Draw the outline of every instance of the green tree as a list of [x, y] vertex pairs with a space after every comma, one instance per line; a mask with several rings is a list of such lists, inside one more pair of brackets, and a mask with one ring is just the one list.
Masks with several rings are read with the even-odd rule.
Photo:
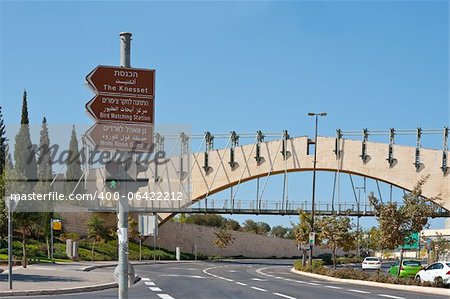
[[46, 119], [44, 116], [40, 133], [40, 140], [39, 147], [37, 152], [38, 160], [37, 158], [38, 174], [38, 182], [36, 188], [36, 192], [43, 193], [47, 193], [53, 190], [52, 189], [51, 182], [53, 178], [52, 165], [50, 147], [50, 141], [48, 128]]
[[3, 170], [0, 174], [0, 236], [4, 236], [6, 239], [7, 233], [8, 235], [7, 228], [7, 208], [5, 204], [4, 198], [5, 190], [5, 170]]
[[225, 227], [226, 227], [232, 230], [237, 231], [241, 229], [241, 227], [238, 221], [231, 219], [226, 219], [225, 222]]
[[102, 218], [95, 214], [93, 214], [90, 218], [87, 223], [87, 231], [88, 237], [92, 240], [92, 244], [91, 261], [93, 261], [94, 257], [94, 252], [95, 244], [96, 242], [100, 242], [102, 239], [103, 241], [106, 236], [106, 230], [104, 225], [104, 221]]
[[[432, 215], [434, 210], [433, 206], [429, 204], [429, 201], [421, 196], [423, 186], [427, 181], [429, 176], [425, 176], [420, 179], [414, 187], [412, 191], [403, 196], [403, 205], [398, 206], [396, 202], [388, 203], [382, 203], [372, 192], [369, 196], [370, 203], [374, 206], [375, 214], [379, 223], [381, 234], [380, 242], [383, 249], [388, 249], [392, 250], [405, 244], [405, 240], [414, 232], [419, 232], [429, 225], [428, 220]], [[403, 249], [401, 249], [400, 264], [403, 259]]]
[[219, 215], [215, 214], [204, 214], [206, 215], [198, 214], [192, 214], [186, 217], [186, 223], [190, 223], [200, 225], [214, 227], [222, 227], [225, 225], [226, 219], [223, 217]]
[[242, 229], [244, 232], [258, 233], [258, 224], [254, 221], [250, 219], [246, 219], [243, 224]]
[[263, 222], [258, 222], [257, 225], [257, 233], [263, 235], [268, 235], [271, 230], [271, 228], [267, 223]]
[[317, 221], [317, 225], [320, 229], [320, 236], [323, 241], [323, 245], [327, 247], [332, 249], [333, 257], [333, 265], [336, 270], [336, 252], [338, 248], [342, 248], [345, 251], [352, 249], [355, 245], [355, 237], [351, 230], [352, 227], [350, 218], [342, 216], [330, 216], [328, 217], [322, 217]]
[[19, 131], [15, 138], [14, 158], [15, 162], [15, 169], [18, 174], [29, 180], [33, 180], [37, 178], [37, 165], [35, 153], [31, 140], [29, 128], [28, 108], [27, 103], [27, 94], [24, 90], [22, 107], [21, 126]]
[[28, 263], [27, 250], [26, 246], [27, 240], [27, 236], [29, 236], [35, 228], [36, 224], [39, 220], [39, 214], [31, 212], [17, 212], [13, 214], [14, 227], [21, 232], [22, 236], [22, 265], [25, 269]]
[[[53, 177], [51, 156], [50, 155], [50, 141], [48, 128], [46, 119], [44, 116], [40, 133], [40, 141], [38, 151], [37, 150], [38, 181], [35, 188], [35, 192], [41, 194], [47, 194], [53, 190], [51, 183]], [[41, 209], [42, 211], [40, 219], [40, 230], [46, 240], [47, 252], [49, 258], [50, 256], [50, 236], [51, 234], [50, 221], [54, 216], [51, 202], [46, 201], [41, 203]]]
[[270, 235], [274, 237], [285, 238], [287, 234], [288, 230], [288, 229], [280, 225], [272, 227], [270, 234]]
[[442, 235], [442, 233], [437, 233], [437, 237], [431, 241], [430, 247], [432, 248], [434, 255], [434, 261], [436, 261], [443, 260], [450, 251], [450, 240], [449, 240]]
[[[77, 194], [82, 193], [82, 184], [79, 184], [78, 183], [81, 177], [83, 173], [81, 169], [81, 163], [77, 137], [76, 133], [75, 126], [73, 126], [71, 136], [69, 147], [69, 154], [67, 160], [66, 182], [65, 186], [65, 190], [66, 194], [72, 193]], [[78, 186], [75, 190], [75, 188], [78, 184]]]
[[6, 131], [4, 123], [3, 115], [2, 114], [2, 109], [0, 105], [0, 174], [3, 173], [4, 167], [5, 167], [5, 163], [7, 156], [7, 146]]
[[215, 234], [216, 238], [216, 239], [212, 241], [213, 244], [220, 249], [220, 256], [222, 259], [223, 255], [223, 249], [233, 243], [235, 238], [230, 230], [224, 227], [220, 227], [222, 228], [216, 229], [213, 233]]
[[370, 228], [362, 231], [360, 237], [360, 246], [361, 250], [365, 251], [368, 253], [372, 251], [377, 251], [381, 250], [381, 245], [380, 241], [381, 235], [380, 229], [376, 227], [372, 227]]
[[[307, 251], [306, 247], [309, 243], [309, 233], [312, 231], [311, 226], [311, 215], [300, 209], [299, 214], [299, 223], [297, 224], [292, 223], [292, 229], [295, 239], [297, 243], [302, 249], [302, 263], [304, 267], [306, 264], [306, 253]], [[320, 244], [320, 235], [316, 234], [316, 245]], [[318, 230], [316, 226], [316, 233]]]

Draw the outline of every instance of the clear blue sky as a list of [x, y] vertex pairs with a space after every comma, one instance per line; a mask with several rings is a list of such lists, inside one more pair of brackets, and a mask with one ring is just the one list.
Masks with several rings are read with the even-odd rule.
[[[86, 74], [98, 64], [119, 65], [119, 31], [133, 32], [132, 67], [156, 68], [156, 122], [167, 124], [191, 124], [193, 132], [228, 132], [232, 130], [243, 132], [289, 130], [292, 136], [312, 134], [314, 122], [305, 115], [310, 111], [327, 111], [329, 116], [321, 120], [320, 135], [334, 135], [335, 128], [358, 129], [417, 128], [441, 128], [449, 123], [449, 1], [319, 1], [177, 2], [61, 1], [0, 1], [0, 66], [0, 99], [6, 124], [17, 124], [20, 120], [21, 98], [24, 88], [28, 90], [30, 122], [38, 124], [45, 115], [50, 124], [91, 124], [92, 120], [86, 115], [84, 105], [93, 95], [84, 85]], [[423, 145], [430, 147], [440, 146], [439, 140]]]

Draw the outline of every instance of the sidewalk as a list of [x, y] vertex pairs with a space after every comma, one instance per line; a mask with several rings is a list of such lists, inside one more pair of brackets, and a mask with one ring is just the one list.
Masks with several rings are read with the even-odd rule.
[[[95, 291], [118, 287], [114, 280], [113, 272], [117, 262], [75, 262], [73, 263], [39, 264], [34, 264], [30, 265], [26, 268], [19, 266], [13, 267], [13, 290], [9, 290], [7, 269], [3, 267], [4, 272], [0, 273], [0, 297], [15, 296], [51, 295], [86, 292]], [[196, 261], [130, 261], [134, 266], [141, 265], [175, 263], [179, 263], [194, 262]], [[136, 277], [135, 282], [140, 278]]]
[[118, 287], [114, 280], [113, 272], [114, 268], [99, 268], [92, 271], [84, 271], [84, 268], [95, 265], [100, 265], [103, 263], [58, 263], [56, 264], [36, 264], [30, 265], [26, 268], [19, 266], [13, 268], [13, 290], [9, 290], [8, 279], [8, 272], [6, 268], [0, 275], [0, 297], [15, 295], [17, 296], [47, 294], [59, 294], [92, 291]]

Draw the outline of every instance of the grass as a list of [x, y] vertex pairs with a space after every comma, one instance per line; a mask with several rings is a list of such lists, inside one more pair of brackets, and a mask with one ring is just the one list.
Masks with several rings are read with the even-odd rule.
[[[87, 261], [113, 261], [117, 260], [117, 240], [111, 240], [104, 242], [98, 242], [95, 244], [93, 257], [92, 254], [92, 242], [85, 240], [80, 240], [78, 247], [79, 259]], [[47, 255], [47, 249], [46, 244], [37, 240], [28, 239], [27, 242], [27, 256], [30, 263], [36, 262], [47, 263], [51, 262]], [[163, 249], [154, 250], [149, 246], [142, 244], [142, 260], [152, 260], [155, 258], [165, 260], [175, 260], [175, 252], [170, 251]], [[55, 240], [54, 247], [54, 257], [56, 262], [70, 262], [66, 255], [65, 249], [66, 244], [58, 240]], [[139, 243], [133, 242], [129, 242], [129, 260], [139, 260]], [[22, 259], [22, 245], [20, 241], [13, 241], [13, 259], [19, 261]], [[0, 251], [0, 261], [8, 259], [6, 244], [1, 244]], [[185, 260], [188, 259], [194, 259], [194, 255], [182, 253], [181, 258]]]

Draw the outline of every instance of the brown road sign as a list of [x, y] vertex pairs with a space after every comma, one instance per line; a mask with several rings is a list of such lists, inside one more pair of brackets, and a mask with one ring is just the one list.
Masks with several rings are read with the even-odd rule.
[[152, 150], [153, 134], [153, 125], [143, 125], [123, 123], [108, 123], [97, 123], [86, 132], [86, 135], [92, 144], [102, 150], [120, 150], [125, 151], [148, 152]]
[[86, 109], [96, 120], [103, 121], [137, 123], [141, 123], [154, 124], [154, 100], [149, 98], [141, 98], [116, 95], [109, 95], [99, 94], [86, 104]]
[[104, 93], [120, 95], [134, 95], [140, 97], [153, 98], [154, 96], [155, 70], [117, 67], [109, 66], [98, 66], [86, 76], [86, 80], [97, 93]]

